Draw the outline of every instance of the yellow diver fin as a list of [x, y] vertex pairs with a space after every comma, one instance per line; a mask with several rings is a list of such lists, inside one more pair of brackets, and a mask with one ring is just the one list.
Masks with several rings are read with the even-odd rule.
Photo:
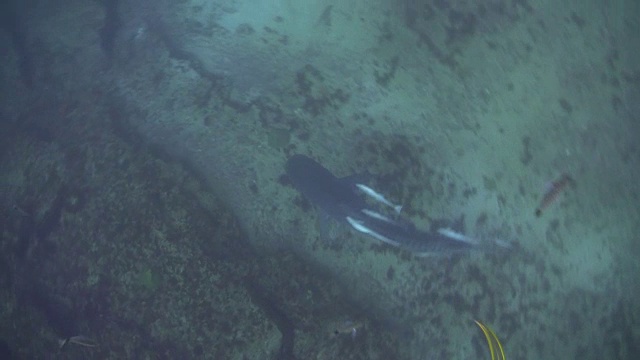
[[491, 360], [506, 360], [503, 348], [497, 336], [493, 330], [487, 326], [480, 322], [476, 320], [474, 320], [476, 324], [480, 327], [484, 334], [487, 340], [490, 351], [491, 356]]

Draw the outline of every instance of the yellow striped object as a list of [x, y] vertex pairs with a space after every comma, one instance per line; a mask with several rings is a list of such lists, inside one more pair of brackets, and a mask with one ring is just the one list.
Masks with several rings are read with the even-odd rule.
[[484, 334], [487, 340], [490, 351], [491, 356], [491, 360], [506, 360], [503, 348], [497, 336], [494, 331], [487, 326], [480, 322], [476, 320], [474, 320], [476, 324], [480, 327]]

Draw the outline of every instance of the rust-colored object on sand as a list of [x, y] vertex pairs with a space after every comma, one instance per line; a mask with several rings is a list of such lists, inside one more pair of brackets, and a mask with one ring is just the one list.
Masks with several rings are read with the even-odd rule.
[[560, 194], [568, 185], [573, 183], [574, 181], [567, 173], [563, 173], [558, 179], [554, 181], [549, 184], [543, 198], [538, 206], [535, 211], [536, 217], [540, 217], [545, 209], [557, 199]]

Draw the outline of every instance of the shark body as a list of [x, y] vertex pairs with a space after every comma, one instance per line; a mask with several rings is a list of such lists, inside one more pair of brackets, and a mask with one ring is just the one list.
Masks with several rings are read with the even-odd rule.
[[286, 168], [286, 173], [295, 188], [299, 191], [314, 205], [322, 211], [328, 216], [340, 222], [347, 222], [346, 217], [358, 212], [367, 206], [366, 202], [362, 196], [355, 191], [354, 187], [356, 182], [354, 177], [338, 178], [331, 173], [330, 171], [314, 160], [304, 155], [294, 155], [287, 161]]
[[439, 253], [448, 253], [467, 250], [473, 248], [476, 244], [472, 239], [449, 228], [432, 231], [418, 229], [413, 223], [407, 220], [398, 220], [392, 219], [380, 213], [368, 204], [358, 186], [363, 182], [362, 176], [352, 176], [344, 178], [338, 178], [323, 166], [314, 160], [304, 155], [295, 155], [286, 162], [286, 173], [294, 187], [299, 191], [314, 205], [327, 216], [342, 223], [346, 223], [358, 232], [386, 243], [392, 246], [401, 248], [419, 255], [425, 255]]

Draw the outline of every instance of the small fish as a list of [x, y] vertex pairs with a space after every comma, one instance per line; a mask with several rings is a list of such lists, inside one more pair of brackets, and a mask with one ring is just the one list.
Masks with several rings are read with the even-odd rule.
[[364, 326], [361, 322], [353, 321], [345, 321], [335, 328], [331, 334], [335, 337], [340, 336], [344, 334], [350, 334], [351, 338], [355, 340], [358, 330]]
[[403, 222], [394, 220], [384, 215], [372, 210], [366, 209], [362, 209], [361, 212], [366, 215], [373, 219], [381, 221], [386, 223], [392, 226], [399, 226], [407, 230], [412, 231], [416, 229], [413, 223], [407, 222]]
[[395, 222], [386, 216], [377, 212], [367, 209], [362, 209], [361, 212], [371, 217], [372, 218], [383, 221], [389, 223], [393, 223]]
[[478, 241], [468, 236], [461, 233], [457, 232], [450, 228], [441, 228], [437, 230], [439, 234], [440, 234], [454, 240], [476, 245], [478, 244]]
[[59, 345], [59, 350], [62, 350], [66, 345], [70, 343], [79, 345], [87, 347], [96, 347], [98, 344], [93, 340], [84, 336], [80, 335], [76, 336], [74, 336], [63, 339], [59, 339], [58, 341]]
[[538, 207], [536, 208], [535, 213], [536, 217], [540, 217], [545, 209], [557, 199], [562, 191], [570, 184], [574, 183], [574, 181], [567, 173], [563, 173], [558, 179], [549, 183], [546, 187], [546, 191]]
[[365, 226], [362, 222], [347, 216], [346, 219], [349, 224], [356, 230], [363, 233], [371, 236], [379, 240], [394, 246], [399, 246], [400, 244], [396, 241], [390, 239], [384, 236]]
[[388, 200], [381, 194], [377, 192], [371, 188], [363, 184], [356, 184], [356, 187], [375, 200], [384, 204], [394, 209], [396, 213], [400, 214], [400, 213], [402, 209], [402, 205], [397, 205], [393, 203]]

